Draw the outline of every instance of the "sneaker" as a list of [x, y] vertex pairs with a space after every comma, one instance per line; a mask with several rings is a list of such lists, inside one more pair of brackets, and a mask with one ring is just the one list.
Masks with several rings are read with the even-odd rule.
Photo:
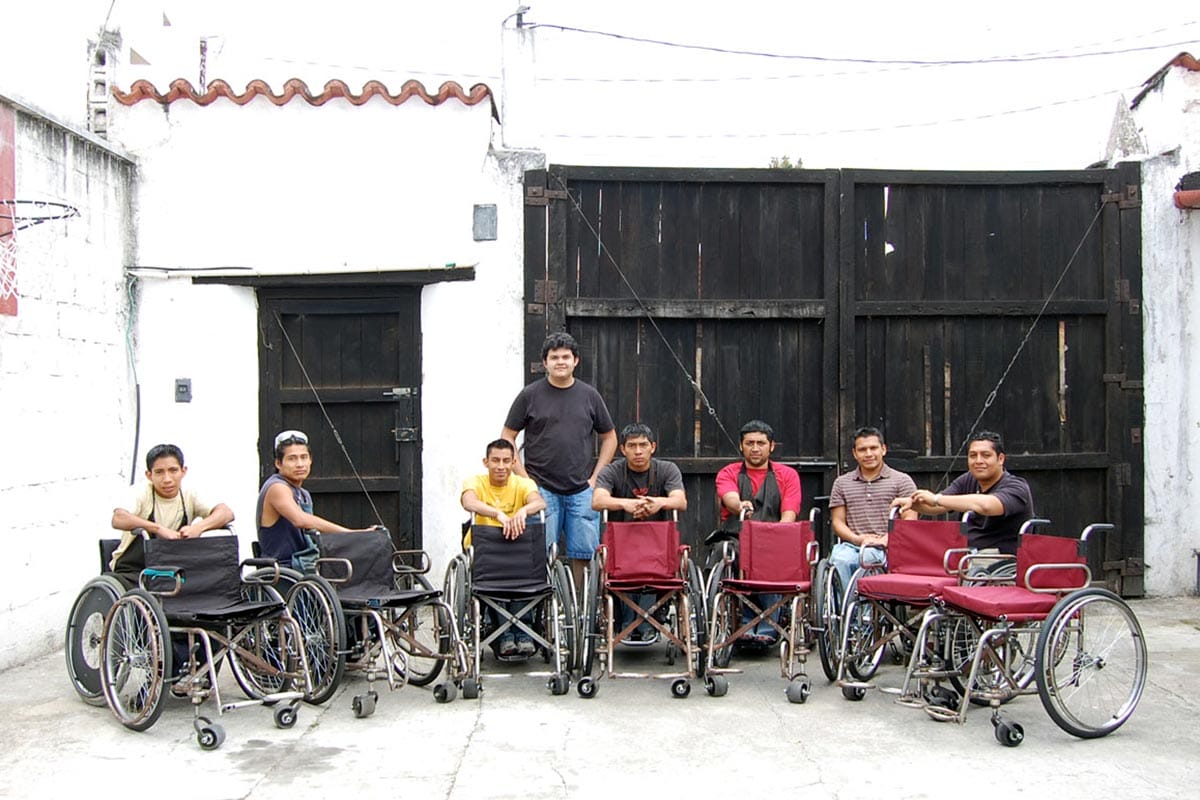
[[497, 650], [497, 654], [501, 657], [511, 657], [517, 654], [518, 648], [514, 636], [510, 634], [506, 634], [500, 638]]
[[526, 637], [517, 641], [515, 647], [517, 655], [527, 657], [532, 656], [536, 651], [536, 647], [534, 643], [531, 639]]

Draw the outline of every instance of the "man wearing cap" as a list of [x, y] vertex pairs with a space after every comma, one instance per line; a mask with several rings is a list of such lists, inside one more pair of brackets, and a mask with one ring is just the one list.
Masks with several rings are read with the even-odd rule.
[[276, 472], [268, 478], [261, 487], [257, 505], [256, 518], [261, 556], [301, 570], [311, 567], [318, 555], [315, 543], [305, 530], [314, 530], [321, 533], [339, 533], [351, 530], [313, 514], [312, 495], [301, 486], [311, 472], [312, 462], [307, 435], [297, 429], [278, 433], [274, 441], [274, 460]]

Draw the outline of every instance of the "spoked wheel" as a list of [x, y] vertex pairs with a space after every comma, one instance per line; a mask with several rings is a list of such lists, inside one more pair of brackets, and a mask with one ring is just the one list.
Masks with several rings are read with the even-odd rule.
[[[557, 607], [557, 618], [545, 631], [547, 640], [555, 643], [562, 655], [562, 665], [567, 673], [576, 668], [579, 657], [579, 622], [573, 580], [568, 567], [563, 561], [556, 559], [551, 566], [551, 584]], [[549, 662], [554, 663], [553, 655], [550, 655]]]
[[728, 565], [722, 562], [717, 564], [709, 574], [706, 591], [707, 597], [706, 605], [710, 618], [709, 623], [708, 640], [709, 646], [713, 648], [712, 657], [714, 666], [718, 668], [728, 667], [732, 653], [732, 643], [729, 638], [733, 630], [733, 609], [737, 607], [736, 601], [729, 595], [721, 593], [721, 581], [725, 578], [728, 571]]
[[[235, 679], [245, 695], [252, 699], [260, 699], [269, 694], [290, 690], [293, 683], [292, 673], [295, 667], [299, 643], [290, 641], [291, 637], [278, 618], [257, 620], [238, 632], [236, 643], [228, 652], [228, 660]], [[283, 600], [276, 588], [268, 585], [250, 583], [243, 585], [243, 594], [249, 601], [274, 601], [282, 604]]]
[[1056, 605], [1042, 627], [1037, 646], [1037, 685], [1042, 704], [1055, 723], [1066, 732], [1081, 738], [1099, 738], [1119, 728], [1135, 710], [1145, 685], [1147, 670], [1147, 652], [1140, 624], [1127, 604], [1113, 593], [1102, 589], [1084, 589], [1069, 595]]
[[459, 640], [470, 645], [470, 626], [468, 621], [470, 596], [469, 577], [465, 555], [457, 555], [451, 561], [447, 568], [443, 586], [443, 598], [453, 616], [452, 624], [456, 626]]
[[689, 633], [693, 648], [693, 660], [692, 669], [697, 677], [704, 676], [707, 658], [706, 647], [708, 635], [708, 621], [706, 588], [702, 572], [696, 563], [689, 561], [689, 570], [687, 592], [689, 621], [690, 625]]
[[[601, 570], [598, 560], [594, 558], [588, 567], [580, 626], [580, 647], [579, 672], [581, 676], [588, 677], [592, 674], [601, 628], [605, 622], [602, 616], [600, 597]], [[589, 681], [589, 689], [585, 689], [582, 680], [577, 686], [577, 690], [582, 697], [590, 697], [595, 695], [586, 693], [594, 683]]]
[[308, 574], [298, 581], [286, 592], [286, 602], [290, 613], [300, 628], [312, 691], [304, 698], [308, 703], [321, 704], [329, 700], [339, 685], [345, 669], [346, 623], [335, 590], [323, 577]]
[[[428, 686], [440, 675], [445, 659], [452, 657], [453, 642], [447, 608], [440, 603], [432, 602], [409, 608], [396, 622], [397, 631], [387, 631], [393, 646], [404, 651], [406, 655], [407, 682], [417, 686]], [[415, 589], [433, 589], [425, 575], [413, 573], [397, 575], [397, 584], [402, 590]]]
[[166, 616], [157, 600], [143, 589], [133, 589], [118, 599], [106, 617], [102, 638], [101, 686], [107, 704], [124, 726], [137, 731], [146, 730], [154, 724], [162, 712], [168, 677], [172, 675], [172, 656], [169, 644], [170, 634]]
[[70, 611], [65, 637], [65, 656], [68, 673], [73, 686], [82, 699], [89, 704], [100, 706], [105, 704], [100, 675], [102, 656], [102, 642], [105, 616], [125, 591], [124, 585], [112, 575], [105, 574], [92, 579], [85, 586], [76, 599]]
[[[988, 706], [992, 697], [1004, 704], [1013, 699], [1034, 680], [1036, 655], [1035, 648], [1035, 632], [1031, 629], [1014, 629], [1001, 641], [992, 645], [996, 658], [986, 657], [981, 663], [981, 669], [969, 693], [969, 701], [976, 706]], [[966, 682], [969, 678], [973, 660], [979, 641], [979, 634], [975, 623], [963, 616], [946, 620], [945, 657], [949, 673], [948, 679], [960, 695], [966, 692]], [[1003, 669], [997, 661], [997, 657], [1004, 663]]]
[[815, 620], [817, 647], [823, 671], [829, 681], [837, 680], [838, 664], [838, 652], [841, 637], [839, 598], [841, 594], [840, 580], [837, 571], [828, 559], [822, 559], [817, 565], [813, 583], [813, 606], [819, 619]]
[[879, 667], [886, 648], [874, 646], [882, 639], [882, 624], [878, 614], [869, 602], [865, 602], [854, 596], [849, 596], [856, 591], [852, 581], [845, 606], [845, 652], [846, 666], [851, 675], [858, 680], [867, 681], [871, 679]]

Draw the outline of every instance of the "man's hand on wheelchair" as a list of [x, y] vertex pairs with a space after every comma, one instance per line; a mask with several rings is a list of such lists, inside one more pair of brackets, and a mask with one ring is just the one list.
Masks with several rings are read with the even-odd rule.
[[649, 497], [641, 497], [633, 501], [632, 515], [635, 520], [644, 520], [654, 516], [662, 510], [663, 504], [661, 499]]
[[514, 513], [514, 515], [510, 516], [500, 512], [497, 519], [502, 525], [504, 538], [512, 540], [518, 538], [525, 530], [527, 514], [523, 508]]

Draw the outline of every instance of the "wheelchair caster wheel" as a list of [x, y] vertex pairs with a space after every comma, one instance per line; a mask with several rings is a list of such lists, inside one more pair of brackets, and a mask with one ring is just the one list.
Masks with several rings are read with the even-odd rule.
[[576, 687], [577, 692], [579, 696], [586, 699], [590, 699], [595, 697], [599, 688], [598, 683], [593, 679], [589, 677], [582, 677], [579, 681]]
[[560, 673], [551, 676], [548, 680], [547, 687], [553, 695], [558, 696], [564, 695], [568, 693], [570, 686], [570, 681], [569, 676], [565, 673]]
[[728, 679], [721, 675], [715, 675], [705, 678], [705, 688], [708, 694], [713, 697], [722, 697], [726, 695], [728, 691]]
[[866, 690], [860, 687], [844, 686], [842, 689], [842, 693], [844, 698], [851, 701], [860, 701], [865, 698]]
[[352, 705], [354, 713], [357, 718], [364, 718], [374, 713], [378, 697], [378, 694], [372, 691], [362, 695], [358, 695], [353, 698]]
[[197, 733], [197, 742], [202, 749], [208, 751], [214, 750], [220, 747], [225, 738], [225, 731], [221, 725], [214, 723], [213, 724], [205, 725], [200, 728]]
[[457, 687], [452, 683], [446, 682], [442, 682], [435, 685], [433, 692], [435, 700], [439, 703], [448, 703], [455, 699], [457, 692]]
[[1015, 747], [1021, 744], [1024, 737], [1023, 728], [1020, 724], [1001, 720], [994, 720], [994, 733], [998, 741], [1006, 747]]
[[800, 704], [804, 703], [811, 693], [811, 684], [805, 679], [798, 679], [789, 682], [786, 687], [785, 693], [789, 702]]
[[676, 679], [671, 686], [671, 692], [673, 697], [681, 699], [689, 696], [691, 689], [691, 683], [685, 679]]
[[[481, 691], [481, 687], [478, 681], [472, 678], [467, 678], [462, 681], [462, 697], [469, 700], [476, 699], [480, 696]], [[445, 702], [440, 699], [439, 702]], [[436, 696], [436, 687], [435, 694]]]
[[276, 726], [281, 729], [288, 729], [295, 725], [298, 716], [296, 707], [291, 706], [280, 706], [275, 709], [274, 714], [274, 722]]

